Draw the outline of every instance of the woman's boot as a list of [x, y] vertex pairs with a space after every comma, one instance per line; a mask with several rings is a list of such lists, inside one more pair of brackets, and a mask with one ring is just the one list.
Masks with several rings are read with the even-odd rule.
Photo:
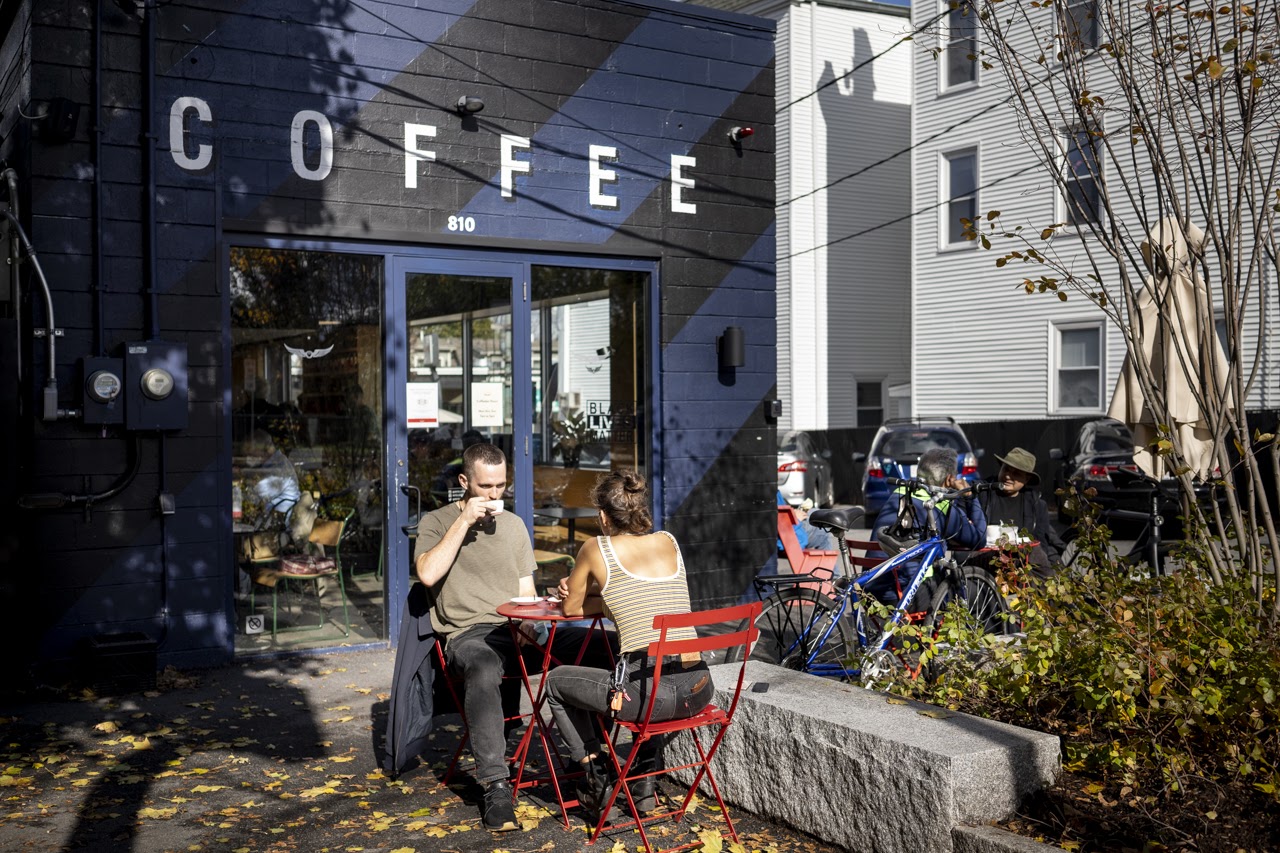
[[[580, 765], [585, 775], [579, 780], [577, 788], [578, 800], [590, 824], [598, 823], [601, 811], [610, 791], [611, 771], [607, 757], [602, 754]], [[610, 814], [611, 820], [615, 814], [611, 808]]]

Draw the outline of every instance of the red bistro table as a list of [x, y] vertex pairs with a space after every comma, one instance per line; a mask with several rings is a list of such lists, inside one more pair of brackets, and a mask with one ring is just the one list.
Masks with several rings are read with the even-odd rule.
[[541, 713], [546, 697], [546, 674], [555, 660], [551, 652], [559, 623], [591, 620], [588, 632], [572, 664], [578, 666], [595, 630], [599, 629], [603, 640], [603, 615], [583, 616], [565, 616], [558, 599], [538, 598], [534, 600], [514, 599], [497, 607], [497, 613], [507, 618], [517, 649], [525, 639], [518, 626], [519, 621], [548, 622], [548, 635], [542, 649], [541, 678], [535, 691], [522, 654], [516, 654], [524, 687], [531, 703], [532, 719], [520, 741], [513, 759], [518, 766], [514, 787], [518, 791], [546, 780], [540, 778], [524, 779], [524, 772], [535, 729], [540, 739], [546, 760], [549, 778], [561, 809], [565, 828], [569, 829], [568, 806], [577, 804], [576, 799], [565, 800], [555, 767], [560, 763], [559, 751], [554, 748], [549, 726]]

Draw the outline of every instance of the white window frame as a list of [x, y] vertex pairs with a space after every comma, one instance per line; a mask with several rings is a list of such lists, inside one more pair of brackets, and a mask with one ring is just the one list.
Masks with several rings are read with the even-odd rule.
[[[960, 10], [952, 8], [952, 0], [942, 0], [940, 11], [944, 13], [943, 26], [939, 28], [939, 46], [941, 51], [939, 55], [938, 89], [942, 93], [955, 92], [975, 88], [980, 84], [981, 65], [978, 59], [978, 31], [975, 23], [973, 32], [974, 48], [973, 46], [974, 57], [972, 61], [973, 79], [954, 83], [949, 81], [949, 52], [952, 42], [950, 22], [952, 13]], [[970, 0], [958, 0], [961, 5], [970, 4], [970, 14], [976, 15], [977, 11]]]
[[961, 239], [954, 242], [950, 240], [951, 206], [953, 199], [951, 195], [951, 164], [953, 160], [966, 156], [972, 156], [974, 164], [973, 220], [976, 222], [980, 216], [981, 160], [978, 145], [939, 152], [939, 241], [940, 251], [950, 251], [960, 249], [975, 249], [979, 241]]
[[[1103, 177], [1105, 172], [1104, 151], [1097, 136], [1090, 136], [1093, 146], [1093, 154], [1096, 166], [1095, 189], [1098, 199], [1097, 226], [1105, 226], [1106, 217], [1101, 198]], [[1068, 223], [1070, 206], [1065, 188], [1058, 186], [1056, 194], [1055, 221], [1064, 223], [1063, 231], [1073, 233], [1091, 228], [1088, 222], [1074, 224]], [[1061, 143], [1060, 154], [1062, 175], [1069, 184], [1073, 182], [1068, 169], [1070, 151], [1075, 144], [1076, 134], [1085, 131], [1083, 127], [1075, 126], [1061, 129], [1059, 137]]]
[[[1103, 321], [1073, 321], [1049, 323], [1051, 358], [1049, 364], [1049, 412], [1056, 414], [1094, 414], [1104, 412], [1107, 405], [1107, 390], [1105, 386], [1106, 379], [1107, 343], [1106, 329]], [[1062, 367], [1062, 332], [1094, 329], [1098, 336], [1098, 364], [1096, 368], [1098, 379], [1098, 403], [1096, 407], [1068, 407], [1059, 405], [1059, 396], [1060, 374], [1063, 369], [1072, 370], [1080, 370], [1084, 368]]]

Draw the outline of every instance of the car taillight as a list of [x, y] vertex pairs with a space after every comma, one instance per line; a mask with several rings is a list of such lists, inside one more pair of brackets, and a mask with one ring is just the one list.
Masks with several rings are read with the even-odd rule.
[[961, 476], [975, 475], [977, 472], [977, 458], [972, 452], [964, 454], [961, 464]]
[[778, 469], [779, 473], [803, 472], [807, 472], [807, 463], [801, 460], [797, 460], [780, 465]]
[[882, 465], [879, 459], [874, 457], [868, 462], [866, 475], [870, 478], [882, 479], [886, 476]]
[[1109, 479], [1109, 474], [1114, 471], [1119, 469], [1120, 465], [1110, 465], [1094, 464], [1089, 466], [1085, 470], [1085, 479], [1099, 481], [1104, 481]]

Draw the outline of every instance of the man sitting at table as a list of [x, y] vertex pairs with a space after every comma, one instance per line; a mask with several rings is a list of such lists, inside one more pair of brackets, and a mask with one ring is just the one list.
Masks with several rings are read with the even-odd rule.
[[1046, 503], [1039, 490], [1040, 478], [1035, 472], [1036, 456], [1024, 449], [1016, 446], [1003, 457], [996, 457], [1002, 464], [998, 475], [990, 481], [991, 489], [982, 492], [980, 499], [987, 521], [991, 525], [1009, 526], [1028, 533], [1035, 542], [1030, 551], [1030, 562], [1033, 573], [1040, 578], [1050, 577], [1057, 571], [1065, 545], [1050, 522]]
[[[463, 680], [464, 706], [478, 782], [485, 788], [481, 819], [485, 827], [496, 832], [518, 829], [505, 754], [504, 717], [517, 706], [520, 684], [512, 678], [504, 682], [502, 676], [517, 673], [516, 648], [505, 619], [495, 611], [515, 596], [535, 596], [533, 552], [527, 529], [519, 517], [503, 511], [502, 496], [506, 489], [506, 457], [500, 449], [490, 444], [475, 444], [465, 450], [459, 484], [465, 490], [463, 498], [425, 515], [419, 523], [414, 565], [418, 578], [430, 591], [435, 632], [445, 637], [445, 657], [451, 676]], [[573, 660], [586, 635], [585, 629], [558, 630], [553, 655], [560, 660]], [[530, 662], [536, 666], [542, 659], [533, 622], [520, 625]]]

